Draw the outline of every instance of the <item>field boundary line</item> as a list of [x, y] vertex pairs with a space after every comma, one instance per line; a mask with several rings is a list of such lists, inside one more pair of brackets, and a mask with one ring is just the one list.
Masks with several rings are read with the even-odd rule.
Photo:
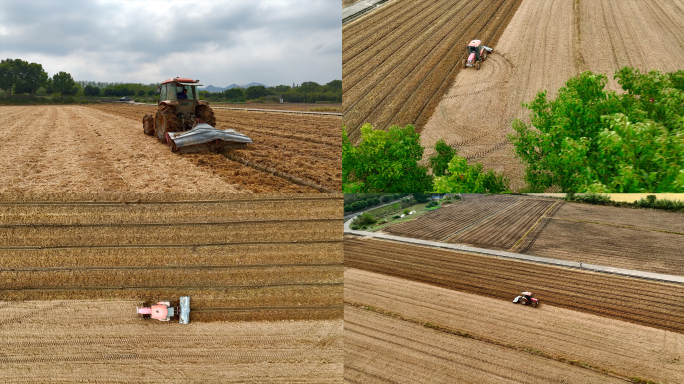
[[[342, 24], [343, 26], [351, 22], [356, 20], [378, 8], [391, 0], [370, 0], [358, 5], [354, 4], [342, 9]], [[357, 8], [361, 9], [345, 17], [345, 10], [347, 10], [347, 13], [353, 12]], [[370, 4], [364, 8], [360, 8], [366, 3]]]
[[191, 311], [196, 312], [234, 312], [259, 310], [328, 310], [343, 309], [345, 305], [330, 305], [326, 306], [284, 306], [278, 307], [268, 306], [258, 307], [260, 306], [248, 307], [210, 307], [191, 309]]
[[338, 240], [301, 241], [296, 240], [288, 241], [253, 242], [218, 243], [186, 244], [148, 244], [94, 245], [70, 245], [48, 246], [0, 246], [0, 251], [7, 250], [41, 250], [64, 249], [99, 249], [110, 248], [114, 249], [129, 248], [188, 248], [201, 247], [224, 246], [249, 245], [271, 245], [294, 244], [313, 244], [336, 243], [343, 243], [342, 239]]
[[[605, 375], [620, 379], [629, 380], [629, 377], [621, 375], [608, 369], [595, 366], [591, 364], [580, 361], [570, 359], [563, 356], [555, 355], [531, 348], [507, 343], [499, 341], [483, 336], [461, 331], [448, 327], [407, 317], [398, 313], [384, 310], [373, 306], [356, 303], [344, 300], [345, 306], [350, 306], [362, 310], [373, 312], [385, 317], [392, 318], [410, 323], [434, 330], [435, 331], [469, 339], [505, 348], [556, 361], [586, 369]], [[371, 328], [366, 325], [352, 322], [349, 323], [366, 328]]]
[[146, 201], [134, 200], [112, 201], [34, 201], [0, 201], [0, 206], [7, 205], [15, 205], [19, 206], [30, 205], [109, 205], [115, 206], [138, 205], [171, 205], [194, 204], [214, 204], [237, 203], [250, 203], [273, 202], [286, 202], [294, 200], [300, 201], [319, 200], [335, 200], [340, 198], [336, 196], [322, 195], [314, 195], [305, 197], [295, 196], [286, 198], [248, 199], [222, 200], [189, 200], [167, 201]]
[[339, 218], [314, 218], [310, 219], [275, 219], [253, 220], [241, 220], [218, 222], [197, 222], [153, 223], [85, 223], [63, 224], [55, 223], [33, 224], [0, 224], [0, 228], [21, 228], [25, 227], [34, 228], [48, 228], [52, 227], [57, 228], [80, 227], [135, 227], [146, 226], [155, 227], [178, 226], [191, 226], [214, 225], [230, 225], [259, 223], [302, 222], [318, 222], [339, 221]]
[[323, 115], [334, 116], [338, 116], [342, 117], [343, 113], [327, 112], [305, 111], [278, 110], [260, 109], [256, 108], [256, 109], [243, 108], [223, 107], [212, 107], [212, 109], [236, 110], [252, 112], [278, 113], [285, 113], [304, 114]]
[[468, 253], [481, 254], [490, 256], [506, 258], [542, 264], [552, 265], [569, 268], [574, 268], [589, 271], [612, 274], [636, 278], [679, 284], [684, 284], [684, 276], [669, 275], [651, 272], [635, 270], [563, 260], [537, 256], [473, 247], [461, 244], [451, 244], [410, 238], [364, 231], [357, 231], [349, 229], [345, 222], [345, 234], [349, 234], [374, 239], [387, 240], [397, 242], [451, 250]]
[[507, 251], [512, 252], [513, 252], [520, 243], [526, 238], [528, 234], [534, 230], [541, 221], [542, 219], [546, 218], [546, 216], [551, 209], [555, 207], [558, 204], [562, 202], [558, 201], [557, 201], [542, 214], [542, 215], [526, 233]]
[[602, 225], [615, 227], [622, 228], [633, 229], [643, 231], [656, 232], [672, 234], [680, 235], [684, 235], [684, 233], [680, 232], [663, 230], [646, 228], [620, 224], [607, 223], [597, 222], [585, 220], [573, 219], [558, 217], [550, 217], [549, 219], [565, 221], [584, 223]]
[[214, 290], [237, 289], [254, 289], [267, 288], [290, 287], [332, 286], [343, 286], [343, 283], [293, 283], [289, 284], [276, 284], [270, 285], [266, 284], [250, 285], [227, 285], [223, 286], [219, 285], [199, 286], [166, 286], [144, 287], [104, 287], [100, 286], [84, 287], [45, 287], [23, 288], [0, 288], [0, 292], [43, 291], [115, 291], [138, 290], [157, 290], [170, 289], [193, 290]]
[[0, 272], [26, 272], [49, 271], [85, 271], [108, 270], [169, 270], [178, 269], [182, 270], [191, 269], [255, 269], [270, 268], [293, 267], [340, 267], [344, 265], [343, 263], [333, 263], [315, 264], [308, 263], [304, 264], [264, 264], [242, 265], [155, 265], [133, 266], [100, 266], [78, 267], [33, 268], [14, 268], [6, 269], [0, 268]]
[[475, 226], [484, 220], [489, 218], [512, 206], [513, 205], [521, 203], [524, 200], [517, 200], [496, 211], [485, 217], [449, 235], [444, 238], [439, 240], [439, 242], [445, 242], [445, 241], [461, 232], [462, 232], [469, 228], [473, 226]]

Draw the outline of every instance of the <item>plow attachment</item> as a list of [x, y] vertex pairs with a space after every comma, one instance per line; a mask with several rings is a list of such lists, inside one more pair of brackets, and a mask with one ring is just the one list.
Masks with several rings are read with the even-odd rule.
[[200, 123], [190, 130], [186, 132], [167, 132], [166, 135], [167, 142], [173, 152], [186, 153], [215, 152], [219, 152], [224, 149], [242, 148], [253, 141], [249, 137], [232, 129], [220, 130], [213, 127], [205, 123]]
[[190, 298], [187, 296], [183, 296], [185, 297], [180, 297], [180, 306], [179, 323], [184, 324], [188, 324], [189, 322], [190, 306]]
[[517, 296], [513, 301], [513, 303], [518, 303], [521, 297], [522, 296]]

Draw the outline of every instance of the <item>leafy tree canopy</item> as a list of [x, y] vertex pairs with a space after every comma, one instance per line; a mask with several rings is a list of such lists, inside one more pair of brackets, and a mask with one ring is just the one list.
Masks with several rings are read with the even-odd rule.
[[425, 167], [419, 165], [418, 161], [422, 158], [423, 149], [420, 143], [420, 136], [415, 131], [413, 125], [408, 125], [404, 128], [396, 126], [391, 127], [389, 131], [373, 130], [370, 124], [366, 124], [361, 128], [362, 140], [358, 147], [351, 146], [344, 128], [342, 145], [343, 189], [344, 193], [369, 192], [424, 192], [432, 190], [432, 178]]
[[8, 90], [10, 95], [13, 87], [16, 93], [28, 93], [35, 94], [35, 91], [46, 84], [48, 77], [41, 64], [32, 63], [19, 59], [8, 59], [0, 61], [0, 89]]
[[447, 145], [443, 139], [439, 139], [435, 146], [435, 150], [437, 153], [437, 155], [430, 158], [430, 163], [434, 176], [444, 176], [448, 171], [448, 167], [449, 163], [455, 155], [456, 157], [457, 151], [451, 147]]
[[482, 164], [468, 165], [466, 159], [455, 155], [448, 164], [448, 170], [445, 176], [435, 178], [434, 183], [434, 190], [441, 193], [497, 193], [509, 191], [508, 181], [503, 175], [497, 174], [492, 170], [483, 171]]
[[625, 67], [616, 72], [615, 76], [625, 93], [604, 90], [608, 77], [587, 72], [569, 80], [559, 91], [555, 100], [548, 100], [545, 92], [539, 92], [534, 100], [524, 106], [531, 110], [531, 125], [516, 119], [512, 125], [517, 134], [510, 137], [518, 157], [526, 163], [525, 179], [532, 191], [543, 191], [557, 186], [564, 192], [684, 192], [684, 71], [669, 73], [652, 72], [642, 73], [635, 69]]
[[62, 71], [54, 75], [52, 79], [52, 88], [54, 92], [59, 92], [63, 95], [75, 94], [76, 88], [76, 84], [70, 74]]

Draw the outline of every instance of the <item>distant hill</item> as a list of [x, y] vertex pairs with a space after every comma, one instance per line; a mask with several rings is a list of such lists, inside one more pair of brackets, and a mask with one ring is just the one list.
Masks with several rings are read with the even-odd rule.
[[246, 88], [252, 86], [257, 86], [262, 85], [266, 87], [268, 87], [266, 85], [259, 83], [251, 82], [251, 83], [244, 85], [242, 85], [232, 84], [226, 87], [216, 87], [212, 85], [203, 88], [199, 88], [199, 90], [205, 90], [212, 93], [219, 92], [229, 89], [241, 87], [239, 88]]

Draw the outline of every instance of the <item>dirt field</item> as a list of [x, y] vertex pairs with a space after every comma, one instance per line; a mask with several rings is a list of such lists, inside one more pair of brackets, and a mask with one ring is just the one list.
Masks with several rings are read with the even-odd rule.
[[[345, 377], [360, 382], [379, 382], [384, 379], [395, 382], [417, 382], [416, 377], [425, 377], [426, 372], [444, 372], [455, 376], [463, 372], [478, 380], [457, 380], [467, 382], [551, 382], [558, 383], [611, 382], [616, 377], [628, 382], [634, 377], [672, 384], [684, 382], [684, 335], [621, 321], [542, 304], [535, 309], [510, 303], [515, 291], [511, 291], [504, 301], [354, 269], [346, 269], [345, 274], [345, 346]], [[444, 382], [451, 382], [446, 377], [438, 376]], [[377, 313], [390, 312], [394, 317]]]
[[342, 289], [341, 196], [309, 195], [235, 195], [232, 199], [220, 200], [221, 196], [197, 201], [183, 201], [182, 196], [166, 200], [161, 196], [131, 195], [123, 197], [114, 195], [100, 195], [96, 203], [87, 196], [72, 195], [64, 201], [44, 201], [41, 196], [4, 196], [0, 206], [0, 291], [4, 300], [41, 300], [88, 299], [133, 300], [142, 303], [164, 298], [173, 300], [186, 295], [191, 296], [191, 322], [204, 322], [223, 320], [337, 319], [342, 316], [341, 297]]
[[524, 290], [531, 290], [542, 304], [559, 307], [680, 333], [684, 333], [684, 286], [642, 280], [493, 257], [411, 245], [402, 243], [358, 238], [351, 236], [345, 239], [344, 250], [344, 267], [360, 269], [427, 283], [456, 290], [508, 301]]
[[515, 196], [467, 196], [460, 202], [420, 216], [413, 220], [386, 227], [381, 231], [393, 235], [500, 250], [586, 263], [667, 274], [684, 275], [684, 260], [681, 256], [684, 245], [684, 214], [659, 210], [623, 208], [564, 202], [563, 200]]
[[342, 0], [342, 6], [343, 8], [358, 2], [361, 0]]
[[[1, 107], [0, 130], [7, 138], [2, 147], [13, 149], [0, 151], [0, 163], [5, 171], [0, 176], [0, 192], [228, 192], [232, 191], [259, 192], [318, 192], [314, 189], [295, 184], [216, 154], [190, 155], [178, 156], [151, 137], [144, 135], [141, 128], [143, 114], [156, 111], [156, 107], [118, 104], [105, 104], [93, 106], [21, 106]], [[219, 128], [233, 128], [250, 136], [256, 143], [244, 150], [229, 151], [233, 156], [304, 179], [332, 190], [341, 190], [341, 152], [339, 130], [341, 118], [333, 116], [306, 116], [273, 113], [219, 110], [216, 114]]]
[[483, 1], [464, 0], [445, 2], [426, 2], [418, 0], [395, 0], [343, 27], [343, 93], [344, 121], [352, 143], [360, 139], [360, 127], [367, 122], [377, 129], [386, 129], [393, 124], [404, 125], [410, 123], [417, 124], [419, 130], [424, 125], [460, 70], [460, 63], [467, 44], [473, 38], [480, 38], [487, 45], [494, 46], [522, 1], [487, 0]]
[[0, 302], [0, 336], [3, 352], [0, 356], [0, 376], [5, 383], [41, 383], [48, 382], [65, 383], [88, 382], [127, 383], [144, 381], [187, 382], [226, 383], [246, 382], [293, 383], [340, 383], [343, 371], [342, 320], [273, 322], [226, 322], [179, 324], [175, 322], [163, 323], [141, 319], [134, 315], [136, 303], [128, 301], [30, 301], [26, 302]]
[[[539, 90], [548, 90], [548, 97], [555, 97], [557, 91], [569, 78], [585, 70], [606, 74], [610, 79], [615, 71], [624, 66], [631, 66], [646, 71], [654, 69], [665, 71], [679, 70], [684, 59], [684, 30], [676, 26], [684, 25], [684, 3], [680, 0], [629, 0], [625, 1], [597, 0], [550, 0], [546, 1], [524, 0], [494, 47], [495, 51], [483, 64], [482, 69], [460, 71], [437, 107], [429, 111], [431, 117], [424, 126], [419, 125], [423, 146], [432, 148], [441, 137], [472, 163], [478, 162], [507, 176], [514, 191], [524, 188], [524, 167], [515, 157], [506, 135], [513, 133], [511, 122], [518, 117], [526, 121], [529, 111], [521, 107], [521, 103], [531, 101]], [[666, 58], [653, 53], [654, 44], [667, 50]], [[434, 149], [429, 149], [424, 153], [425, 159], [433, 154]], [[618, 89], [618, 84], [612, 80], [609, 84], [611, 89]]]
[[226, 107], [233, 108], [256, 109], [284, 110], [289, 111], [311, 111], [312, 109], [329, 108], [333, 109], [335, 110], [325, 111], [322, 112], [341, 113], [342, 111], [342, 103], [288, 103], [278, 104], [260, 103], [240, 104], [217, 102], [211, 102], [211, 107]]

